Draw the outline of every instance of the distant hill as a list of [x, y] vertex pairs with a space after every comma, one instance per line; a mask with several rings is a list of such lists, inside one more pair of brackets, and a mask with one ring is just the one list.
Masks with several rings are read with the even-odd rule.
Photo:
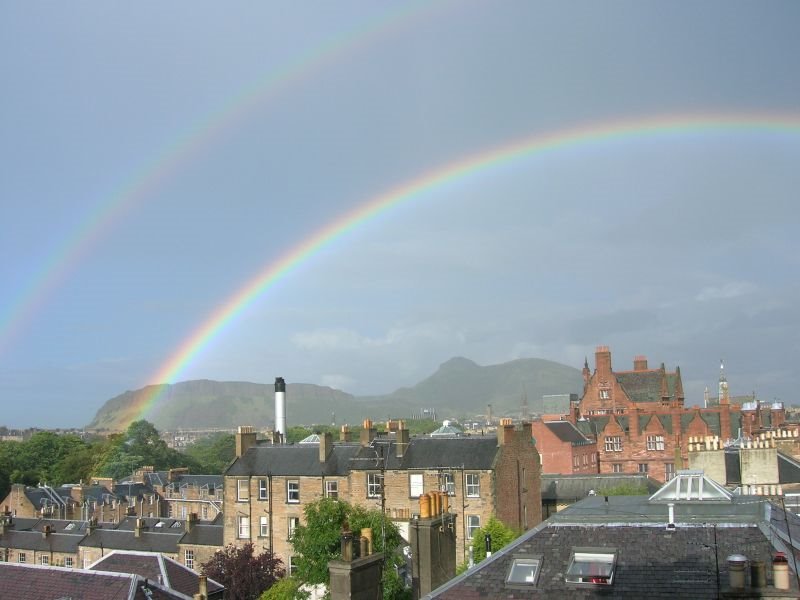
[[[399, 389], [387, 395], [359, 397], [328, 387], [299, 383], [287, 383], [287, 424], [318, 424], [331, 422], [334, 412], [336, 422], [358, 424], [366, 417], [384, 421], [387, 417], [405, 418], [425, 407], [434, 407], [439, 418], [464, 418], [486, 413], [487, 404], [492, 404], [493, 416], [519, 416], [522, 399], [526, 396], [530, 412], [543, 412], [542, 395], [576, 393], [582, 389], [582, 376], [578, 369], [542, 359], [520, 359], [496, 365], [481, 366], [466, 358], [458, 357], [443, 363], [435, 373], [412, 387]], [[156, 408], [145, 416], [160, 429], [230, 427], [245, 424], [266, 428], [274, 423], [274, 384], [196, 380], [167, 385]], [[139, 405], [153, 387], [149, 386], [139, 390], [126, 392], [107, 401], [98, 411], [88, 428], [118, 430], [126, 428], [126, 407]]]

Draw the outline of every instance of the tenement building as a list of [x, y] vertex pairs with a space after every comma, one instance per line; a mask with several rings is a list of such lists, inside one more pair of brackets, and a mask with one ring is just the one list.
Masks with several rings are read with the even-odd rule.
[[330, 434], [322, 435], [314, 442], [287, 445], [257, 443], [253, 427], [241, 427], [237, 436], [237, 458], [224, 474], [224, 543], [242, 544], [251, 541], [276, 553], [291, 571], [292, 557], [291, 538], [294, 528], [303, 522], [305, 506], [324, 497], [342, 499], [350, 503], [381, 510], [397, 524], [407, 540], [410, 521], [417, 516], [420, 496], [431, 491], [445, 492], [448, 496], [450, 512], [454, 514], [457, 540], [456, 556], [458, 563], [466, 560], [468, 547], [476, 531], [493, 515], [515, 529], [527, 530], [541, 521], [541, 503], [539, 458], [529, 423], [516, 430], [510, 420], [503, 421], [496, 436], [411, 437], [402, 424], [391, 434], [379, 435], [371, 421], [366, 420], [358, 441], [353, 441], [347, 426], [343, 427], [339, 443], [334, 443]]
[[740, 406], [730, 404], [726, 380], [721, 387], [719, 405], [706, 408], [686, 407], [680, 368], [668, 372], [663, 363], [657, 369], [650, 368], [644, 355], [635, 357], [632, 370], [617, 371], [612, 368], [611, 353], [607, 346], [598, 346], [595, 355], [595, 370], [591, 372], [587, 360], [583, 369], [584, 387], [582, 397], [572, 407], [569, 420], [588, 437], [596, 439], [601, 473], [641, 473], [663, 482], [673, 478], [677, 470], [688, 467], [688, 439], [716, 436], [726, 443], [742, 436], [754, 436], [765, 430], [779, 429], [785, 423], [783, 404], [762, 405], [756, 402]]

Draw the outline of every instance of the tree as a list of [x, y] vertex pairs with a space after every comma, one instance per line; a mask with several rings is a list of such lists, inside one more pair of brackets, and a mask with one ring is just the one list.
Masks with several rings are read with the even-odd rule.
[[151, 465], [157, 470], [161, 470], [179, 467], [188, 467], [192, 471], [199, 471], [199, 465], [195, 460], [167, 446], [154, 426], [145, 419], [132, 422], [125, 433], [119, 436], [110, 436], [108, 442], [96, 469], [98, 474], [120, 479], [131, 475], [133, 471], [146, 465]]
[[484, 526], [474, 532], [472, 541], [473, 557], [476, 564], [486, 558], [485, 537], [487, 534], [491, 536], [491, 549], [493, 553], [498, 551], [519, 536], [519, 532], [512, 529], [507, 526], [495, 517], [491, 517]]
[[328, 562], [340, 558], [342, 526], [347, 522], [355, 538], [359, 537], [362, 529], [368, 527], [372, 528], [374, 551], [384, 553], [388, 568], [384, 568], [384, 599], [389, 600], [396, 600], [405, 596], [405, 591], [396, 574], [394, 566], [402, 561], [397, 552], [403, 540], [396, 526], [378, 510], [366, 508], [335, 499], [325, 498], [304, 507], [305, 523], [296, 528], [291, 540], [298, 557], [292, 562], [297, 568], [296, 576], [302, 581], [312, 584], [329, 584]]
[[235, 453], [235, 438], [234, 434], [218, 433], [196, 441], [184, 450], [184, 454], [200, 464], [200, 472], [211, 474], [222, 473], [226, 466], [234, 459]]
[[603, 488], [597, 491], [597, 495], [602, 496], [607, 496], [648, 495], [649, 493], [646, 484], [623, 483], [616, 486], [612, 486], [607, 488]]
[[302, 582], [296, 578], [292, 577], [288, 577], [281, 580], [276, 583], [261, 595], [259, 600], [306, 600], [310, 597], [310, 593], [305, 591], [301, 590]]
[[257, 600], [262, 593], [270, 588], [281, 578], [285, 575], [282, 562], [269, 551], [265, 550], [262, 554], [255, 555], [254, 544], [248, 543], [241, 547], [231, 544], [218, 551], [205, 563], [201, 565], [201, 573], [215, 580], [226, 587], [226, 598], [233, 600]]

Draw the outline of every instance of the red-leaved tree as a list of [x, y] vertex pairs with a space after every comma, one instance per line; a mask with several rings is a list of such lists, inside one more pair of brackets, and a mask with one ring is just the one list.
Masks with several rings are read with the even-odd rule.
[[241, 547], [230, 544], [221, 550], [217, 551], [207, 562], [201, 565], [201, 572], [205, 575], [226, 587], [226, 598], [233, 600], [255, 600], [265, 591], [286, 574], [281, 560], [275, 557], [268, 549], [256, 556], [253, 543], [248, 543]]

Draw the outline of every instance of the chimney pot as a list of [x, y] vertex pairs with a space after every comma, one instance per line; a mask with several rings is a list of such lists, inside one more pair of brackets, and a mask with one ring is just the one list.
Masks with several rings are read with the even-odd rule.
[[729, 569], [729, 584], [731, 589], [744, 589], [746, 578], [746, 571], [748, 559], [743, 555], [736, 554], [728, 556], [727, 560]]

